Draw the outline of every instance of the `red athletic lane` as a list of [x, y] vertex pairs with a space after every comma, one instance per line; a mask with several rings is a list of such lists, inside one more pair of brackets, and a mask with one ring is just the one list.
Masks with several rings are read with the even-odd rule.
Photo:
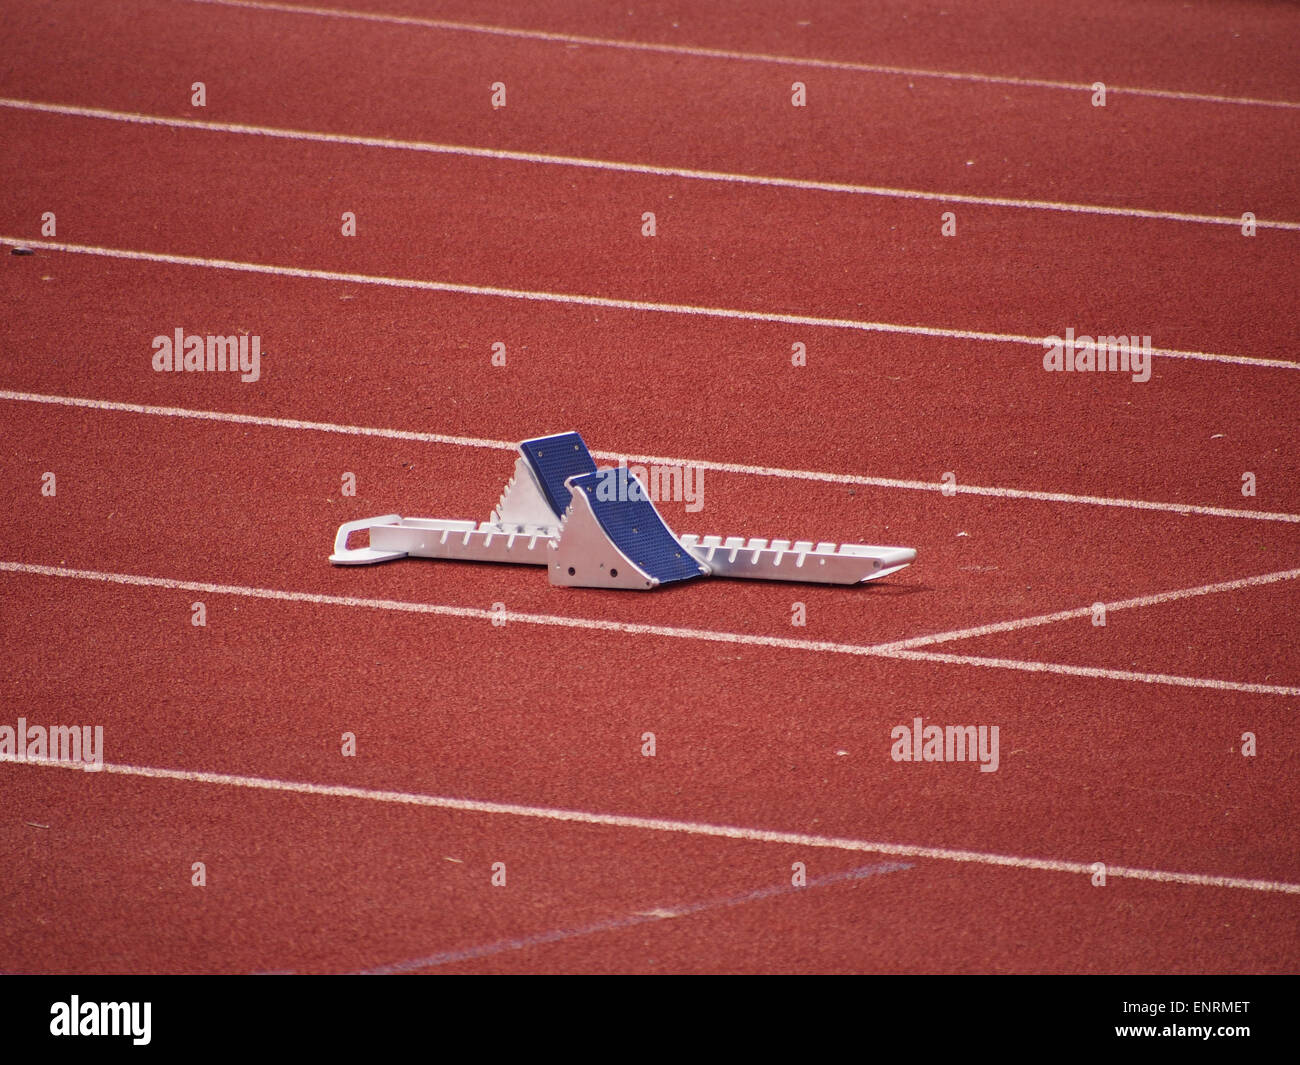
[[[1300, 459], [1292, 445], [1300, 371], [1157, 358], [1150, 381], [1134, 382], [1129, 375], [1047, 373], [1036, 346], [884, 335], [412, 291], [42, 252], [32, 257], [0, 257], [1, 313], [10, 342], [0, 352], [0, 386], [12, 390], [510, 441], [575, 427], [599, 451], [909, 480], [937, 486], [947, 472], [957, 483], [1293, 514], [1300, 513]], [[262, 337], [259, 380], [243, 384], [237, 374], [155, 373], [153, 340], [179, 328], [195, 335], [249, 333]], [[709, 472], [701, 514], [678, 513], [682, 531], [698, 531], [715, 506], [714, 486], [740, 485], [754, 514], [753, 535], [822, 537], [815, 527], [798, 534], [776, 504], [772, 479], [732, 481]], [[855, 536], [877, 537], [919, 499], [917, 491], [862, 492], [841, 486], [864, 511]], [[496, 503], [501, 457], [483, 455], [486, 482], [467, 497], [443, 503], [469, 516]], [[424, 487], [377, 501], [383, 512], [424, 509]], [[438, 462], [427, 448], [405, 445], [413, 461]], [[807, 366], [790, 365], [795, 342], [807, 346]], [[943, 513], [958, 520], [967, 497], [957, 496]], [[492, 365], [493, 344], [506, 344], [506, 366]], [[1250, 521], [1233, 535], [1270, 535]], [[1254, 474], [1254, 496], [1243, 495], [1245, 473]], [[725, 417], [736, 408], [750, 413], [746, 421]]]
[[[635, 958], [639, 963], [628, 970], [707, 974], [721, 972], [914, 973], [996, 974], [1029, 972], [1095, 974], [1121, 973], [1292, 972], [1294, 921], [1290, 899], [1235, 900], [1222, 897], [1196, 901], [1156, 885], [1135, 885], [1121, 897], [1090, 886], [1085, 877], [1042, 885], [999, 870], [982, 868], [951, 878], [916, 869], [833, 889], [836, 899], [798, 898], [805, 911], [781, 910], [778, 903], [759, 904], [748, 917], [753, 928], [770, 930], [769, 935], [738, 936], [729, 915], [714, 910], [689, 920], [657, 923], [653, 940], [641, 929], [628, 929], [595, 939], [576, 938], [542, 949], [501, 954], [489, 970], [486, 962], [443, 970], [515, 973], [605, 971], [609, 958]], [[827, 910], [839, 903], [845, 914], [833, 922], [813, 908], [818, 901]], [[863, 965], [843, 964], [846, 953], [865, 959]]]
[[1014, 0], [878, 0], [867, 11], [852, 0], [763, 0], [740, 9], [667, 2], [638, 3], [634, 8], [591, 0], [518, 6], [507, 0], [439, 0], [434, 14], [425, 0], [282, 0], [288, 6], [384, 13], [570, 34], [928, 69], [1090, 84], [1099, 79], [1115, 84], [1193, 92], [1300, 100], [1300, 77], [1289, 50], [1296, 34], [1295, 13], [1286, 5], [1260, 0], [1236, 3], [1100, 0], [1084, 8], [1061, 0], [1030, 4]]
[[[1298, 726], [1277, 700], [1235, 695], [1236, 715], [1223, 715], [1219, 697], [1058, 678], [963, 684], [915, 663], [789, 664], [768, 650], [703, 648], [602, 634], [575, 643], [569, 632], [380, 613], [359, 622], [342, 608], [208, 597], [206, 627], [191, 626], [189, 593], [112, 587], [5, 573], [5, 624], [25, 633], [3, 685], [30, 722], [104, 723], [107, 761], [528, 804], [1189, 872], [1297, 880], [1294, 803], [1287, 782]], [[174, 958], [172, 940], [203, 945], [207, 915], [193, 912], [189, 867], [212, 847], [209, 876], [241, 907], [279, 916], [267, 946], [278, 948], [319, 894], [340, 878], [359, 880], [378, 910], [327, 956], [337, 968], [399, 960], [465, 945], [465, 931], [430, 930], [427, 892], [452, 874], [430, 875], [448, 857], [475, 863], [474, 878], [444, 905], [478, 942], [584, 924], [596, 913], [683, 903], [780, 883], [795, 859], [816, 873], [873, 862], [878, 856], [774, 846], [758, 880], [732, 866], [729, 844], [627, 829], [545, 824], [499, 815], [429, 811], [391, 814], [378, 803], [319, 796], [270, 800], [244, 789], [3, 766], [7, 805], [38, 825], [74, 830], [66, 847], [22, 868], [22, 877], [60, 872], [55, 900], [138, 915], [145, 902], [182, 908], [178, 930], [138, 935], [134, 965], [196, 967], [193, 957]], [[881, 914], [895, 968], [1056, 969], [1056, 940], [1080, 915], [1049, 901], [1094, 892], [1086, 876], [1021, 869], [991, 877], [962, 863], [932, 862], [902, 894], [903, 912]], [[1037, 934], [983, 945], [961, 962], [932, 958], [904, 936], [932, 893], [979, 895], [988, 911], [1010, 882], [1013, 894], [1047, 900]], [[1162, 905], [1229, 945], [1220, 968], [1272, 968], [1290, 948], [1256, 951], [1262, 922], [1285, 944], [1295, 908], [1279, 908], [1250, 890], [1183, 885], [1161, 888]], [[975, 764], [908, 764], [890, 760], [890, 730], [919, 716], [929, 723], [999, 724], [1000, 769], [984, 775]], [[491, 861], [505, 861], [528, 899], [523, 920], [503, 926], [482, 911]], [[1195, 934], [1164, 937], [1156, 920], [1126, 950], [1173, 970], [1200, 964]], [[144, 812], [95, 817], [96, 830], [125, 836], [111, 856], [84, 853], [75, 828], [78, 801], [130, 810], [142, 788]], [[727, 939], [743, 953], [801, 938], [738, 915]], [[247, 956], [238, 940], [201, 966], [299, 967], [301, 957]], [[840, 968], [880, 966], [879, 946], [840, 945]], [[1256, 722], [1262, 750], [1249, 760], [1235, 748], [1237, 715]], [[377, 952], [364, 942], [379, 919], [403, 942]], [[1137, 906], [1147, 887], [1115, 877], [1107, 888]], [[63, 965], [111, 965], [112, 954], [89, 950]], [[358, 758], [339, 756], [344, 731], [356, 734]], [[635, 958], [605, 953], [605, 966], [638, 968]], [[538, 837], [559, 842], [539, 869]], [[656, 757], [641, 757], [645, 731], [656, 733]], [[1235, 931], [1208, 931], [1227, 909]], [[831, 910], [812, 926], [845, 921]], [[1125, 968], [1116, 955], [1091, 967]], [[697, 947], [695, 965], [718, 964]], [[331, 809], [323, 827], [313, 805]]]
[[[1295, 687], [1300, 679], [1300, 664], [1294, 650], [1295, 615], [1300, 606], [1300, 585], [1294, 579], [1261, 587], [1106, 614], [1104, 626], [1090, 616], [1026, 631], [977, 637], [926, 649], [998, 658], [1025, 657], [1041, 661], [1218, 678], [1249, 678], [1250, 682]], [[1256, 562], [1268, 557], [1264, 552], [1254, 550]]]
[[[801, 190], [749, 188], [659, 177], [125, 125], [0, 109], [13, 144], [0, 175], [14, 191], [0, 215], [5, 234], [37, 237], [43, 212], [55, 212], [60, 239], [75, 244], [434, 281], [734, 309], [754, 313], [805, 315], [1015, 335], [1150, 335], [1153, 347], [1297, 361], [1286, 322], [1296, 313], [1295, 294], [1276, 279], [1293, 274], [1300, 259], [1300, 234], [1267, 230], [1246, 238], [1238, 228], [967, 206], [957, 208], [956, 237], [941, 235], [941, 205]], [[1044, 351], [1029, 345], [1014, 351], [1022, 361], [1038, 364]], [[357, 237], [342, 236], [344, 211], [356, 215]], [[656, 213], [656, 236], [643, 236], [644, 212]]]
[[[1297, 884], [1294, 699], [1214, 683], [1297, 685], [1293, 581], [938, 645], [924, 650], [1202, 677], [1202, 688], [877, 657], [259, 598], [0, 571], [1, 701], [34, 722], [104, 724], [107, 761]], [[384, 966], [441, 971], [1293, 971], [1299, 938], [1293, 894], [1000, 867], [103, 774], [2, 764], [0, 844], [22, 912], [0, 926], [0, 968], [30, 971], [338, 971]], [[577, 427], [597, 450], [960, 483], [1298, 513], [1294, 370], [1158, 359], [1151, 380], [1043, 373], [1041, 347], [694, 318], [121, 261], [46, 251], [0, 260], [0, 388], [502, 440]], [[1293, 233], [959, 206], [959, 238], [938, 235], [940, 205], [125, 125], [1, 108], [0, 233], [35, 236], [42, 211], [58, 213], [60, 241], [373, 274], [1017, 333], [1149, 332], [1157, 345], [1292, 360]], [[616, 50], [205, 4], [5, 7], [12, 44], [0, 95], [146, 113], [919, 188], [1296, 220], [1293, 110], [1112, 95], [1103, 110], [1078, 93]], [[1, 561], [272, 589], [852, 643], [894, 640], [1297, 567], [1295, 524], [707, 471], [703, 510], [663, 507], [678, 531], [908, 544], [918, 564], [875, 586], [847, 589], [714, 581], [643, 595], [552, 589], [543, 570], [411, 561], [358, 570], [326, 563], [336, 524], [373, 513], [486, 519], [512, 464], [511, 451], [0, 400], [11, 504], [0, 517]], [[1108, 6], [1108, 21], [1061, 6], [891, 4], [865, 29], [835, 4], [808, 12], [774, 4], [743, 20], [658, 6], [638, 10], [439, 8], [439, 17], [768, 51], [1298, 100], [1293, 14], [1274, 7]], [[154, 373], [151, 340], [174, 331], [261, 336], [262, 376]], [[890, 758], [893, 729], [914, 722], [999, 726], [999, 770]], [[1116, 28], [1180, 43], [1137, 50]], [[810, 888], [786, 892], [794, 861], [807, 862]], [[809, 83], [810, 107], [789, 106], [794, 78]], [[358, 211], [358, 238], [338, 234], [341, 211]], [[208, 83], [209, 107], [188, 106], [192, 81]], [[509, 106], [489, 107], [493, 80], [509, 83]], [[640, 237], [643, 210], [658, 212], [660, 235]], [[208, 863], [209, 886], [191, 887], [192, 862]], [[358, 758], [340, 757], [343, 732], [357, 735]], [[790, 366], [792, 343], [808, 345], [809, 366]]]
[[[32, 972], [334, 972], [402, 965], [430, 972], [1149, 972], [1283, 972], [1291, 965], [1287, 924], [1295, 907], [1289, 896], [1115, 880], [1097, 889], [1085, 878], [918, 861], [909, 868], [816, 887], [821, 876], [904, 863], [861, 855], [741, 842], [620, 833], [603, 827], [494, 819], [384, 804], [249, 791], [227, 796], [216, 788], [23, 767], [2, 767], [25, 820], [0, 826], [4, 847], [22, 856], [24, 906], [0, 930], [6, 968]], [[746, 902], [744, 896], [789, 884], [794, 861], [804, 861], [812, 887]], [[701, 903], [716, 904], [686, 916], [647, 921], [649, 913]], [[413, 963], [460, 951], [478, 956], [419, 969]], [[491, 862], [506, 861], [506, 887], [490, 887]], [[194, 861], [205, 861], [206, 887], [192, 887]], [[521, 941], [550, 933], [551, 942], [529, 946]]]
[[[377, 786], [424, 787], [425, 779], [399, 780], [402, 730], [427, 727], [416, 707], [462, 706], [466, 715], [499, 707], [511, 720], [544, 714], [544, 731], [520, 754], [496, 732], [479, 735], [470, 720], [446, 729], [445, 742], [468, 745], [455, 760], [456, 792], [559, 805], [616, 806], [626, 800], [628, 780], [615, 769], [627, 743], [584, 746], [583, 739], [627, 713], [619, 729], [636, 740], [648, 709], [689, 716], [693, 751], [717, 751], [725, 766], [703, 760], [694, 792], [671, 815], [762, 824], [789, 823], [792, 798], [774, 790], [717, 793], [716, 780], [744, 781], [760, 765], [780, 781], [801, 764], [787, 753], [789, 731], [810, 714], [831, 730], [818, 745], [827, 764], [834, 749], [883, 751], [893, 725], [943, 713], [950, 723], [996, 723], [1008, 713], [1048, 745], [1070, 787], [1078, 785], [1068, 768], [1124, 751], [1173, 727], [1189, 751], [1141, 779], [1196, 772], [1183, 786], [1242, 770], [1225, 752], [1240, 735], [1240, 708], [1286, 731], [1290, 715], [1285, 698], [1001, 670], [532, 625], [393, 613], [362, 608], [266, 602], [186, 590], [131, 589], [64, 578], [13, 574], [15, 629], [27, 641], [14, 652], [12, 682], [30, 691], [52, 640], [34, 629], [51, 605], [63, 604], [52, 623], [65, 628], [72, 603], [106, 603], [111, 617], [140, 603], [172, 604], [147, 610], [162, 663], [121, 672], [138, 654], [118, 654], [72, 669], [72, 678], [100, 678], [99, 693], [135, 716], [169, 697], [180, 715], [193, 685], [238, 715], [255, 699], [258, 719], [273, 722], [317, 701], [399, 714], [377, 734], [390, 737]], [[1005, 619], [1013, 595], [965, 588], [951, 559], [938, 563], [921, 583], [919, 567], [872, 589], [809, 589], [773, 585], [762, 600], [741, 582], [702, 582], [657, 596], [551, 589], [541, 570], [410, 561], [371, 569], [327, 569], [327, 536], [314, 540], [303, 529], [330, 531], [323, 520], [301, 521], [301, 498], [323, 480], [312, 448], [266, 450], [266, 429], [233, 440], [224, 426], [195, 429], [164, 421], [133, 443], [121, 434], [122, 424], [92, 422], [94, 435], [69, 443], [51, 464], [65, 471], [60, 497], [41, 499], [34, 470], [28, 502], [12, 511], [4, 537], [15, 561], [297, 591], [487, 608], [500, 601], [510, 610], [799, 637], [896, 639], [958, 625]], [[135, 756], [149, 763], [169, 755], [182, 765], [297, 776], [313, 767], [265, 758], [266, 742], [248, 742], [232, 757], [220, 732], [205, 730], [182, 743], [172, 739]], [[1037, 778], [1023, 796], [1023, 816], [975, 827], [981, 848], [1015, 851], [1044, 831], [1040, 849], [1055, 850], [1057, 827], [1023, 822], [1048, 785]], [[1024, 605], [1026, 614], [1090, 602], [1095, 585], [1088, 569], [1072, 569], [1054, 592]], [[820, 816], [836, 834], [854, 834], [853, 821], [837, 822], [815, 789], [793, 799], [798, 825]], [[977, 846], [957, 823], [926, 823], [928, 838], [950, 846]], [[1157, 631], [1159, 665], [1176, 664], [1185, 630]], [[814, 622], [801, 630], [789, 625], [794, 597], [808, 604]], [[1043, 571], [1070, 553], [1054, 546], [1043, 553], [1034, 579], [1050, 580]], [[864, 798], [856, 780], [832, 808], [851, 812]], [[208, 630], [217, 637], [212, 660], [189, 660]], [[210, 610], [207, 631], [190, 624], [193, 600]], [[1183, 837], [1156, 855], [1165, 866], [1178, 860]], [[1023, 633], [1020, 657], [1030, 657], [1036, 632]], [[159, 453], [178, 461], [175, 467], [148, 468]], [[220, 453], [228, 465], [198, 463], [201, 454]], [[292, 647], [305, 640], [304, 662], [294, 667]], [[1134, 650], [1138, 669], [1154, 652], [1146, 646]], [[954, 797], [967, 794], [969, 782], [956, 777]], [[49, 431], [62, 412], [40, 412]], [[1167, 560], [1151, 566], [1156, 573], [1177, 571]], [[1095, 813], [1077, 827], [1089, 839]], [[366, 691], [341, 695], [364, 676]], [[884, 826], [879, 808], [863, 824]], [[1111, 811], [1121, 826], [1128, 816], [1123, 805]], [[318, 512], [336, 507], [315, 495]], [[1159, 824], [1181, 824], [1172, 810]], [[736, 728], [734, 745], [717, 740]], [[296, 475], [304, 486], [284, 492]]]
[[[23, 857], [15, 886], [28, 902], [0, 932], [4, 969], [32, 972], [350, 972], [496, 944], [553, 931], [570, 931], [664, 907], [728, 897], [791, 882], [792, 849], [741, 841], [704, 840], [523, 819], [509, 819], [355, 800], [268, 792], [4, 765], [7, 796], [23, 815], [0, 828], [4, 849]], [[804, 852], [814, 875], [866, 866], [898, 865], [866, 855]], [[646, 953], [612, 954], [597, 935], [592, 971], [634, 971], [646, 965]], [[850, 926], [833, 900], [822, 900], [781, 921], [788, 927], [807, 919]], [[740, 937], [780, 943], [748, 914], [730, 915]], [[870, 892], [888, 875], [909, 875], [908, 869], [851, 883]], [[505, 862], [506, 884], [492, 886], [493, 862]], [[204, 862], [205, 886], [193, 885], [196, 861]], [[725, 965], [725, 951], [714, 951], [710, 964]], [[479, 966], [499, 965], [499, 955], [489, 955]], [[664, 962], [688, 962], [674, 951]]]
[[[994, 196], [1082, 201], [1160, 210], [1296, 219], [1296, 188], [1290, 165], [1300, 133], [1291, 110], [1119, 96], [1096, 108], [1089, 93], [897, 77], [595, 48], [300, 15], [147, 0], [127, 9], [108, 0], [65, 0], [51, 8], [20, 8], [10, 13], [12, 59], [0, 77], [0, 94], [9, 97], [199, 119], [474, 145], [645, 163]], [[792, 107], [791, 86], [796, 78], [809, 86], [809, 106]], [[507, 106], [492, 108], [491, 85], [507, 84]], [[191, 107], [191, 86], [206, 84], [206, 106]], [[128, 75], [117, 57], [132, 56]]]
[[[775, 649], [710, 644], [472, 620], [101, 584], [48, 576], [3, 573], [4, 588], [23, 597], [5, 610], [7, 631], [27, 634], [3, 683], [14, 707], [39, 679], [42, 689], [23, 709], [31, 724], [94, 713], [105, 723], [107, 762], [325, 783], [1043, 858], [1298, 882], [1293, 791], [1287, 774], [1300, 732], [1288, 700], [1272, 696], [1187, 689], [873, 659], [842, 659]], [[894, 761], [892, 730], [920, 717], [926, 725], [999, 725], [998, 770], [982, 772], [972, 756], [960, 763]], [[357, 762], [339, 758], [343, 732], [357, 735]], [[1255, 732], [1260, 753], [1241, 754], [1242, 730]], [[204, 602], [207, 625], [192, 625], [193, 601]], [[656, 756], [642, 757], [645, 732], [656, 734]], [[81, 635], [59, 640], [72, 620]], [[1135, 798], [1145, 813], [1134, 826]]]
[[[329, 566], [335, 528], [344, 521], [395, 511], [415, 516], [486, 520], [513, 466], [510, 452], [367, 440], [307, 432], [5, 402], [13, 452], [0, 460], [0, 476], [17, 487], [16, 505], [0, 518], [9, 561], [355, 597], [439, 603], [483, 609], [502, 601], [508, 610], [859, 644], [892, 641], [1295, 568], [1300, 565], [1291, 524], [1199, 517], [863, 488], [732, 475], [707, 475], [703, 511], [688, 515], [682, 503], [663, 507], [671, 525], [725, 534], [856, 542], [877, 539], [919, 549], [917, 564], [876, 584], [846, 588], [743, 581], [696, 582], [645, 594], [552, 588], [542, 568], [410, 560], [363, 568]], [[1136, 656], [1139, 669], [1185, 673], [1195, 666], [1182, 635], [1172, 629]], [[1232, 594], [1237, 601], [1295, 602], [1297, 587], [1292, 582]], [[1070, 622], [1082, 642], [1070, 661], [1087, 660], [1092, 626]], [[1284, 645], [1285, 685], [1300, 682], [1295, 653]], [[1252, 622], [1244, 616], [1226, 639], [1250, 639]], [[40, 495], [44, 472], [55, 473], [58, 495]], [[1239, 664], [1217, 679], [1256, 682]], [[342, 496], [343, 473], [356, 475], [358, 496]], [[806, 626], [792, 626], [794, 602], [805, 603]], [[966, 667], [944, 667], [938, 674], [960, 676]]]

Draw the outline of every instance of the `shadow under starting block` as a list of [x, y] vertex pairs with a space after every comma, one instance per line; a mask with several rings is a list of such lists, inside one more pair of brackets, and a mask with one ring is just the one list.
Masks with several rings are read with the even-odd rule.
[[[909, 548], [675, 534], [662, 519], [642, 484], [623, 467], [598, 469], [579, 433], [571, 432], [523, 441], [514, 471], [489, 522], [404, 518], [396, 513], [342, 524], [337, 531], [331, 562], [340, 565], [364, 565], [408, 557], [546, 565], [552, 585], [647, 590], [661, 585], [708, 576], [834, 584], [854, 584], [878, 579], [911, 564], [917, 553]], [[368, 531], [369, 547], [348, 548], [350, 534]]]

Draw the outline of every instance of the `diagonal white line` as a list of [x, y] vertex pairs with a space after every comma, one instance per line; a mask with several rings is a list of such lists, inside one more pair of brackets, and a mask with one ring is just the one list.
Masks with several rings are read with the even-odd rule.
[[[299, 130], [235, 123], [222, 123], [0, 97], [0, 107], [75, 117], [95, 118], [144, 125], [273, 138], [292, 141], [399, 150], [657, 176], [755, 186], [871, 196], [920, 201], [1057, 212], [1240, 227], [1242, 216], [1226, 216], [1022, 198], [998, 197], [714, 171], [500, 149]], [[1255, 228], [1300, 231], [1300, 222], [1256, 219]]]
[[[1047, 338], [1014, 334], [734, 309], [468, 284], [400, 278], [192, 256], [73, 244], [0, 235], [0, 243], [29, 248], [126, 260], [296, 278], [369, 285], [383, 287], [504, 298], [528, 301], [745, 321], [988, 342], [1029, 345], [1042, 349]], [[1151, 356], [1300, 371], [1300, 362], [1176, 349], [1151, 348]]]
[[[1092, 876], [1094, 872], [1091, 862], [1034, 858], [977, 851], [880, 842], [671, 819], [621, 815], [338, 785], [327, 785], [250, 776], [113, 763], [104, 763], [100, 772], [112, 775], [215, 785], [445, 809], [480, 814], [492, 814], [689, 835], [987, 865]], [[1208, 874], [1164, 871], [1106, 864], [1107, 876], [1186, 885], [1300, 894], [1300, 884], [1264, 879], [1251, 879]], [[84, 763], [37, 759], [20, 759], [0, 755], [0, 763], [82, 771]]]
[[482, 620], [537, 625], [838, 654], [934, 662], [1121, 681], [1282, 696], [1300, 696], [1300, 687], [1295, 687], [1018, 660], [955, 655], [880, 645], [861, 645], [670, 626], [519, 612], [500, 613], [481, 608], [406, 601], [382, 600], [180, 580], [139, 575], [0, 561], [0, 571], [73, 579], [272, 600], [433, 615]]
[[959, 655], [903, 649], [893, 650], [874, 650], [870, 653], [890, 658], [1039, 673], [1123, 682], [1129, 682], [1290, 697], [1300, 697], [1300, 686], [1289, 686], [1242, 682], [1105, 668], [969, 655]]
[[[876, 74], [1092, 93], [1092, 84], [1055, 80], [901, 67], [860, 62], [746, 52], [700, 46], [645, 42], [478, 24], [429, 18], [244, 0], [192, 0], [196, 2], [229, 7], [319, 16], [458, 32], [704, 58], [744, 61]], [[1112, 85], [1107, 84], [1107, 93], [1196, 102], [1298, 109], [1300, 103], [1290, 101]]]
[[474, 946], [448, 949], [435, 954], [372, 967], [363, 971], [360, 975], [391, 975], [435, 967], [612, 931], [619, 931], [642, 924], [693, 916], [708, 911], [745, 905], [773, 898], [798, 895], [810, 889], [853, 882], [874, 876], [911, 869], [911, 863], [886, 863], [820, 876], [809, 880], [802, 888], [788, 882], [733, 895], [687, 903], [679, 903], [608, 919], [579, 927], [564, 927]]
[[5, 400], [154, 416], [169, 417], [346, 435], [360, 436], [477, 448], [517, 451], [518, 443], [501, 440], [310, 421], [306, 420], [131, 403], [95, 399], [20, 392], [0, 389], [0, 400]]
[[[967, 639], [1089, 617], [1093, 612], [1093, 606], [1085, 606], [1053, 613], [983, 625], [874, 645], [879, 650], [903, 650], [958, 640]], [[1254, 587], [1300, 578], [1300, 569], [1290, 569], [1262, 575], [1158, 593], [1102, 604], [1107, 614], [1124, 610], [1159, 605], [1191, 598]]]
[[[518, 445], [509, 441], [231, 413], [14, 391], [0, 389], [0, 400], [220, 422], [471, 447], [515, 451]], [[1187, 504], [1091, 496], [987, 486], [959, 484], [948, 488], [957, 494], [1069, 504], [1092, 505], [1192, 515], [1296, 523], [1300, 523], [1300, 515]], [[652, 465], [690, 467], [733, 474], [862, 486], [940, 492], [946, 488], [941, 483], [771, 467], [713, 461], [592, 451], [596, 459]]]

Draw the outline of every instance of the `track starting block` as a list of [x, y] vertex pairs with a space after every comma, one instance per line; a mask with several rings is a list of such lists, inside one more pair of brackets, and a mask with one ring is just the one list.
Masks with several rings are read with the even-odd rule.
[[[489, 522], [408, 518], [393, 514], [344, 523], [337, 532], [330, 562], [339, 565], [365, 565], [409, 557], [546, 565], [552, 585], [647, 590], [662, 585], [708, 576], [831, 584], [854, 584], [878, 579], [911, 564], [917, 553], [909, 548], [675, 534], [664, 522], [642, 484], [624, 467], [598, 469], [579, 433], [569, 432], [521, 442], [515, 469]], [[369, 547], [348, 548], [349, 536], [365, 531], [369, 533]]]

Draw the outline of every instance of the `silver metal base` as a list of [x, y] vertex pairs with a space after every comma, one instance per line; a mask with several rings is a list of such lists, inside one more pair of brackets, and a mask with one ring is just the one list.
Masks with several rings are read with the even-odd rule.
[[[540, 565], [547, 565], [547, 549], [553, 538], [543, 532], [519, 532], [492, 524], [467, 521], [402, 518], [398, 515], [388, 515], [380, 518], [348, 523], [340, 528], [330, 562], [342, 565], [370, 564], [406, 557], [411, 557]], [[369, 548], [346, 549], [347, 534], [363, 529], [370, 530]]]
[[661, 583], [640, 569], [612, 543], [598, 523], [585, 492], [575, 489], [563, 520], [560, 535], [550, 541], [548, 577], [554, 586], [602, 587], [648, 590]]
[[677, 538], [715, 576], [736, 578], [835, 584], [856, 584], [880, 578], [907, 566], [917, 557], [914, 549], [800, 541], [753, 539], [683, 534]]
[[[648, 589], [660, 583], [643, 572], [608, 540], [582, 494], [576, 492], [561, 529], [523, 526], [525, 531], [488, 522], [404, 518], [395, 514], [345, 523], [339, 528], [330, 562], [339, 565], [364, 565], [410, 557], [547, 566], [552, 585]], [[681, 534], [677, 540], [715, 577], [845, 585], [870, 582], [896, 572], [916, 559], [915, 549], [891, 547]], [[370, 533], [369, 547], [347, 548], [348, 535], [364, 530]]]

